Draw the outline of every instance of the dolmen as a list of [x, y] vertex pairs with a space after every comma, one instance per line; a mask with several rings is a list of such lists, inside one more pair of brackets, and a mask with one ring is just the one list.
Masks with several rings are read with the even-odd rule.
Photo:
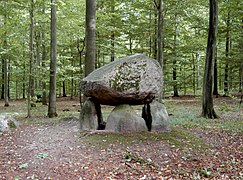
[[[134, 55], [128, 56], [112, 62], [94, 71], [82, 80], [80, 84], [81, 92], [87, 97], [81, 110], [80, 115], [80, 127], [84, 130], [104, 130], [117, 132], [140, 131], [169, 131], [168, 114], [164, 105], [156, 101], [156, 97], [158, 97], [162, 89], [162, 69], [157, 60], [149, 58], [142, 54], [136, 54]], [[110, 114], [106, 122], [104, 122], [101, 109], [101, 105], [107, 105], [115, 107]], [[143, 105], [141, 116], [139, 116], [133, 108], [134, 105]]]

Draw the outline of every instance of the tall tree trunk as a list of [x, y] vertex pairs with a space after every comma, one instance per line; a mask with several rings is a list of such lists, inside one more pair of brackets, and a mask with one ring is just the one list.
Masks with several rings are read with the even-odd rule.
[[[115, 57], [115, 34], [114, 30], [112, 30], [111, 39], [111, 62], [114, 61]], [[115, 22], [114, 20], [115, 6], [114, 0], [111, 0], [111, 12], [112, 14], [111, 23], [113, 26]]]
[[[26, 86], [26, 66], [24, 61], [23, 70], [24, 68], [23, 77], [22, 90], [22, 96], [24, 100], [26, 97], [26, 88], [25, 90]], [[23, 52], [23, 57], [25, 57], [25, 56]], [[24, 50], [22, 51], [24, 52]]]
[[176, 12], [175, 19], [175, 23], [174, 38], [174, 50], [173, 50], [175, 57], [173, 61], [173, 85], [174, 97], [179, 97], [177, 81], [177, 55], [178, 57], [177, 48], [177, 44], [178, 28], [178, 16]]
[[200, 65], [200, 50], [198, 50], [196, 55], [197, 65], [197, 89], [201, 87], [201, 80]]
[[63, 97], [67, 97], [66, 93], [66, 89], [65, 80], [63, 80], [62, 85]]
[[153, 50], [153, 58], [156, 59], [157, 59], [158, 55], [158, 44], [157, 42], [158, 34], [157, 30], [158, 32], [158, 7], [157, 0], [154, 0], [154, 35], [153, 42], [154, 40], [153, 45], [154, 43]]
[[114, 32], [112, 32], [111, 39], [111, 62], [113, 62], [115, 58], [115, 36]]
[[[79, 55], [79, 60], [80, 74], [81, 76], [83, 74], [82, 61], [82, 54], [84, 50], [85, 46], [85, 37], [84, 40], [80, 40], [78, 39], [77, 43], [77, 47]], [[80, 42], [84, 43], [83, 44], [82, 48], [80, 48]]]
[[[158, 0], [158, 2], [155, 0], [154, 1], [155, 6], [157, 9], [158, 14], [157, 29], [157, 37], [155, 41], [154, 54], [155, 59], [159, 58], [158, 59], [158, 61], [161, 66], [162, 70], [162, 74], [163, 72], [164, 65], [163, 58], [163, 25], [164, 21], [163, 12], [163, 0]], [[163, 94], [163, 89], [162, 92], [160, 94], [159, 101], [161, 101]], [[157, 12], [155, 15], [155, 21], [157, 18]], [[162, 83], [164, 82], [162, 78]], [[156, 43], [157, 41], [157, 45]], [[155, 30], [156, 32], [156, 29]], [[163, 84], [162, 85], [163, 87]]]
[[51, 58], [50, 67], [50, 75], [49, 96], [48, 115], [49, 118], [52, 118], [57, 116], [56, 109], [56, 44], [57, 40], [56, 35], [56, 0], [51, 0], [51, 47], [50, 60]]
[[36, 51], [37, 67], [37, 71], [36, 84], [36, 88], [38, 92], [39, 96], [40, 94], [39, 95], [40, 85], [40, 67], [41, 57], [40, 50], [41, 38], [41, 34], [39, 29], [38, 32], [36, 34]]
[[4, 99], [4, 59], [2, 59], [2, 78], [1, 76], [2, 80], [1, 83], [2, 81], [1, 88], [1, 99]]
[[96, 0], [86, 0], [86, 39], [85, 37], [86, 42], [85, 45], [86, 43], [85, 49], [86, 47], [85, 56], [85, 77], [89, 74], [95, 69], [96, 47], [96, 34], [95, 36], [96, 28]]
[[226, 22], [227, 27], [226, 28], [226, 37], [225, 52], [226, 61], [225, 62], [225, 69], [224, 84], [224, 95], [226, 95], [227, 96], [229, 92], [229, 78], [228, 80], [229, 74], [229, 54], [230, 38], [230, 30], [229, 32], [230, 24], [230, 14], [228, 11], [228, 14]]
[[[41, 58], [42, 62], [41, 64], [42, 68], [42, 71], [45, 71], [46, 69], [46, 52], [45, 35], [44, 24], [43, 22], [41, 29], [42, 33], [41, 31], [42, 46], [41, 44], [42, 48], [42, 60]], [[46, 73], [43, 73], [42, 82], [41, 81], [42, 87], [42, 105], [47, 105], [47, 95], [46, 88], [47, 88], [45, 80], [46, 78]], [[45, 15], [45, 3], [46, 1], [44, 0], [43, 3], [43, 5], [42, 14]]]
[[[8, 93], [8, 87], [9, 89], [8, 82], [8, 61], [7, 54], [5, 54], [4, 57], [4, 93], [5, 105], [3, 106], [7, 107], [9, 106]], [[4, 48], [6, 51], [7, 47], [7, 35], [5, 32], [4, 37], [5, 35], [4, 42]], [[5, 18], [5, 23], [6, 21], [6, 16]]]
[[33, 0], [31, 1], [30, 16], [30, 42], [29, 47], [30, 51], [29, 74], [29, 79], [28, 96], [28, 110], [27, 117], [30, 118], [31, 118], [31, 101], [33, 97], [33, 91], [34, 87], [33, 80], [33, 68], [34, 52], [34, 17], [33, 13], [34, 9], [34, 2]]
[[216, 47], [218, 19], [218, 1], [216, 0], [209, 0], [210, 4], [209, 19], [209, 25], [208, 38], [206, 56], [205, 68], [204, 75], [203, 84], [202, 105], [202, 116], [208, 118], [212, 119], [214, 118], [218, 118], [213, 106], [213, 91], [212, 93], [213, 87], [212, 89], [213, 83], [213, 78], [214, 74], [213, 73], [216, 54]]
[[[239, 88], [239, 92], [241, 92], [241, 98], [243, 94], [243, 62], [242, 60], [240, 61], [239, 74], [239, 81], [240, 79]], [[241, 59], [243, 59], [243, 20], [242, 18], [242, 22], [241, 37], [240, 43], [241, 53], [241, 57], [242, 57]]]
[[157, 34], [158, 40], [158, 61], [162, 68], [163, 70], [163, 20], [164, 22], [163, 15], [163, 0], [159, 0], [158, 9], [158, 36]]
[[[214, 81], [213, 91], [213, 95], [216, 95], [216, 97], [219, 95], [218, 90], [218, 80], [217, 65], [217, 53], [215, 54], [216, 58], [215, 56], [215, 60], [214, 64], [215, 62], [214, 67], [214, 78], [213, 83]], [[216, 50], [217, 52], [217, 49]]]

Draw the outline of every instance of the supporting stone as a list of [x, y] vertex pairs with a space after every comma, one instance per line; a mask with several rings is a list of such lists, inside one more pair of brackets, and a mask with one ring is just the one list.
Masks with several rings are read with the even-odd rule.
[[137, 113], [133, 110], [131, 106], [127, 104], [122, 104], [124, 105], [119, 105], [114, 108], [107, 119], [106, 130], [116, 132], [127, 132], [132, 131], [136, 132], [147, 131], [147, 128], [144, 120], [136, 114]]
[[151, 131], [155, 131], [164, 132], [170, 131], [169, 121], [169, 117], [165, 105], [156, 101], [154, 101], [154, 102], [150, 104], [150, 108], [152, 120], [152, 124]]
[[87, 98], [86, 101], [85, 101], [80, 113], [80, 128], [83, 130], [97, 130], [98, 128], [98, 120], [95, 105], [90, 99], [91, 98]]
[[101, 106], [99, 102], [99, 101], [94, 98], [90, 98], [90, 100], [94, 103], [97, 117], [98, 123], [98, 128], [96, 129], [100, 130], [104, 130], [106, 125], [106, 124], [103, 120], [102, 112], [101, 110]]

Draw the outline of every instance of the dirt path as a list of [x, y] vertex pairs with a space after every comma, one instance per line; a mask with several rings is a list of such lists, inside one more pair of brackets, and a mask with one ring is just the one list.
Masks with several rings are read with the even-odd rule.
[[[85, 137], [80, 137], [78, 126], [78, 121], [72, 121], [65, 121], [53, 125], [33, 126], [24, 126], [12, 133], [5, 133], [0, 136], [1, 143], [0, 150], [1, 163], [0, 174], [0, 179], [105, 179], [109, 177], [116, 179], [129, 179], [133, 176], [129, 169], [136, 170], [138, 176], [144, 177], [144, 173], [148, 174], [150, 167], [144, 172], [140, 176], [138, 172], [143, 171], [138, 167], [133, 167], [125, 162], [124, 155], [127, 151], [127, 147], [117, 144], [110, 144], [107, 148], [97, 147], [86, 142]], [[153, 159], [155, 154], [159, 155], [159, 153], [164, 152], [164, 155], [160, 155], [158, 159], [168, 160], [168, 154], [170, 153], [168, 145], [159, 143], [153, 145], [149, 143], [143, 144], [135, 144], [128, 147], [131, 151], [146, 155], [150, 160]], [[150, 151], [151, 146], [156, 146], [156, 150]]]

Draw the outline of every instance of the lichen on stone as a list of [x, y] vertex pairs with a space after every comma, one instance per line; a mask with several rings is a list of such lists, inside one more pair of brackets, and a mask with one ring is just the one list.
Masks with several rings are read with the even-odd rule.
[[131, 63], [124, 62], [123, 64], [119, 64], [115, 69], [115, 73], [113, 77], [110, 80], [110, 86], [115, 90], [119, 92], [125, 92], [123, 91], [134, 90], [138, 92], [141, 79], [141, 76], [144, 71], [145, 71], [146, 65], [147, 64], [142, 61], [138, 63], [131, 62]]

